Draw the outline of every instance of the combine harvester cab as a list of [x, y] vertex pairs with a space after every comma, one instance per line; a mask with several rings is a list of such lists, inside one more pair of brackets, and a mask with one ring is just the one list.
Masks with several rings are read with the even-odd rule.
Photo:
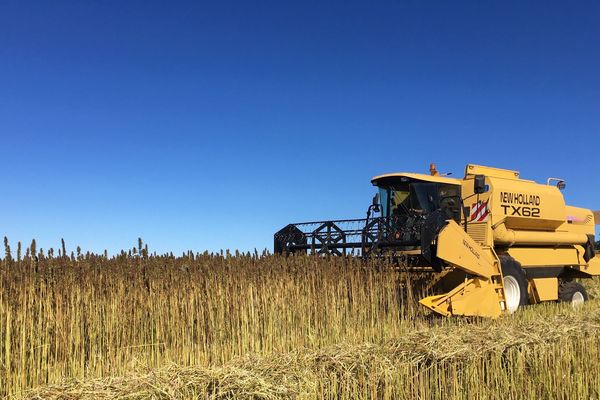
[[[597, 212], [565, 205], [561, 191], [565, 185], [563, 180], [550, 178], [546, 185], [519, 178], [519, 172], [467, 164], [463, 180], [439, 176], [433, 164], [430, 169], [431, 174], [394, 173], [374, 177], [371, 182], [380, 189], [364, 219], [313, 222], [288, 225], [275, 234], [275, 252], [288, 254], [298, 252], [328, 255], [356, 255], [364, 257], [402, 257], [410, 271], [432, 272], [429, 287], [443, 293], [422, 299], [420, 303], [437, 313], [448, 316], [455, 315], [496, 317], [504, 313], [513, 313], [519, 306], [545, 301], [562, 300], [576, 304], [588, 300], [584, 287], [573, 279], [600, 275], [600, 257], [596, 256], [594, 248], [595, 222]], [[372, 217], [372, 213], [380, 213], [379, 217]]]

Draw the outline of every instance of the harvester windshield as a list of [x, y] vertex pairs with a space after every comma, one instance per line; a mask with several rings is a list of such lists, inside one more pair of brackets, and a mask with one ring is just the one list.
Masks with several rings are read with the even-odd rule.
[[[442, 204], [454, 201], [455, 205], [460, 198], [460, 186], [456, 185], [430, 182], [409, 181], [404, 178], [394, 181], [387, 180], [384, 182], [377, 183], [379, 190], [382, 209], [382, 217], [391, 217], [412, 214], [421, 214], [435, 211], [441, 208]], [[455, 220], [461, 217], [456, 215]]]

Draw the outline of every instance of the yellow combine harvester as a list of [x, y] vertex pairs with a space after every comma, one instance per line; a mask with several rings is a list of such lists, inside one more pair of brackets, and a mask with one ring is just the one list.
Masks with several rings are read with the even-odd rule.
[[497, 317], [504, 312], [512, 313], [521, 305], [559, 300], [578, 304], [588, 299], [583, 286], [573, 279], [600, 275], [600, 257], [595, 254], [595, 221], [600, 222], [599, 212], [566, 205], [561, 191], [566, 186], [563, 180], [550, 178], [546, 185], [519, 178], [519, 172], [475, 165], [467, 165], [463, 180], [440, 176], [432, 163], [429, 174], [396, 173], [377, 176], [371, 181], [379, 190], [367, 212], [367, 219], [325, 221], [290, 224], [275, 234], [275, 253], [307, 252], [328, 255], [401, 258], [409, 271], [432, 272], [429, 288], [442, 293], [421, 299], [420, 303], [437, 313], [447, 316], [455, 315]]

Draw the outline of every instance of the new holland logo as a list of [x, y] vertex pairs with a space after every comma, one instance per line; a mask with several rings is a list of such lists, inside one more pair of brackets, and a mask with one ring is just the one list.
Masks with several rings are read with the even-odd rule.
[[470, 219], [471, 222], [482, 222], [486, 220], [489, 214], [488, 203], [487, 201], [481, 202], [483, 201], [479, 201], [473, 204], [471, 208]]

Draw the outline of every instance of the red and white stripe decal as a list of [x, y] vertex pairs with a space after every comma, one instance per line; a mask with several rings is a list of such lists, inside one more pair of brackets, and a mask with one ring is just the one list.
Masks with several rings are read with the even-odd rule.
[[480, 201], [473, 204], [471, 208], [470, 219], [471, 222], [482, 222], [486, 220], [489, 214], [488, 203], [487, 201], [484, 202]]

